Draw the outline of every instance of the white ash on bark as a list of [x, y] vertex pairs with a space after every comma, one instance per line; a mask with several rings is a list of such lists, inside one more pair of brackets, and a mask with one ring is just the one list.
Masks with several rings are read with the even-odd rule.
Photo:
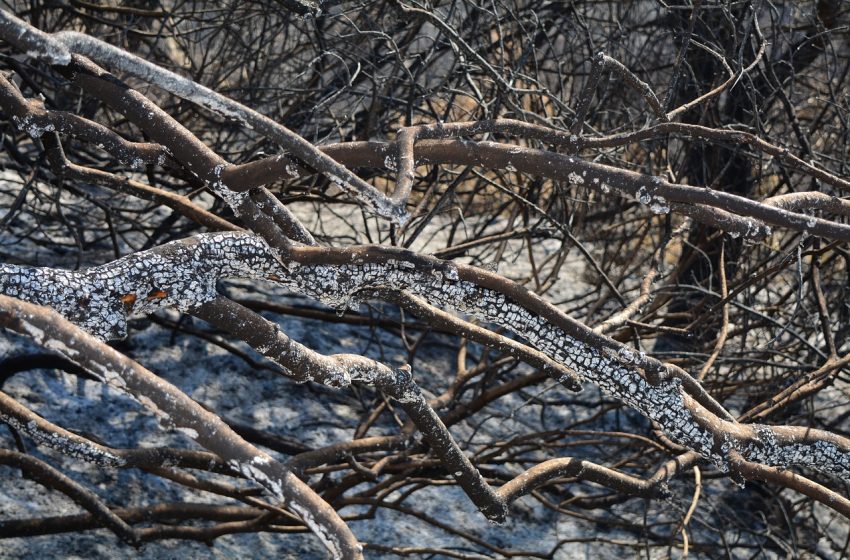
[[461, 279], [453, 264], [434, 260], [427, 266], [404, 258], [404, 254], [371, 262], [352, 250], [349, 262], [325, 264], [280, 263], [267, 243], [253, 234], [231, 232], [200, 235], [135, 254], [80, 273], [0, 264], [0, 293], [52, 307], [101, 339], [125, 335], [127, 313], [145, 313], [162, 306], [188, 309], [216, 298], [215, 281], [225, 277], [262, 278], [285, 285], [337, 309], [350, 305], [360, 290], [387, 288], [411, 292], [440, 307], [451, 308], [507, 328], [528, 341], [532, 346], [571, 369], [603, 390], [658, 423], [673, 441], [694, 450], [726, 472], [733, 466], [729, 454], [739, 452], [745, 459], [780, 467], [803, 466], [850, 480], [850, 440], [814, 429], [808, 432], [817, 436], [803, 436], [789, 428], [738, 424], [720, 418], [695, 404], [683, 389], [681, 380], [674, 377], [652, 383], [642, 374], [632, 350], [621, 344], [619, 354], [587, 344], [501, 293]]

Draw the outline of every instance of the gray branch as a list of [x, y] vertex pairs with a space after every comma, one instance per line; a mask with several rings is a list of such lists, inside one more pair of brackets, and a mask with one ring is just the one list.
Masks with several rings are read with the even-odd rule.
[[298, 515], [336, 558], [362, 558], [361, 547], [349, 529], [334, 510], [288, 469], [270, 456], [247, 443], [216, 415], [206, 410], [177, 388], [74, 325], [55, 311], [0, 294], [0, 326], [31, 337], [35, 342], [60, 354], [83, 367], [103, 382], [130, 395], [151, 411], [164, 423], [184, 433], [226, 461], [229, 466], [263, 487]]
[[68, 31], [51, 34], [44, 33], [8, 12], [0, 10], [0, 37], [32, 56], [44, 59], [51, 64], [66, 65], [71, 63], [73, 54], [83, 55], [112, 69], [128, 73], [164, 90], [219, 114], [239, 121], [249, 128], [256, 130], [289, 151], [300, 160], [326, 175], [338, 186], [366, 204], [379, 215], [404, 224], [408, 218], [403, 201], [398, 204], [291, 130], [267, 117], [194, 81], [160, 67], [124, 50], [82, 33]]
[[123, 336], [128, 312], [147, 313], [159, 307], [193, 308], [216, 298], [215, 281], [222, 277], [265, 278], [338, 309], [348, 307], [362, 290], [403, 290], [426, 299], [435, 306], [455, 309], [512, 330], [535, 348], [659, 424], [672, 441], [696, 451], [725, 472], [736, 467], [730, 456], [734, 451], [747, 460], [779, 467], [802, 466], [850, 480], [850, 440], [827, 432], [794, 427], [736, 423], [718, 406], [699, 393], [701, 387], [686, 374], [637, 353], [621, 344], [577, 324], [555, 308], [507, 280], [487, 272], [399, 250], [376, 247], [341, 249], [302, 247], [293, 249], [290, 262], [280, 263], [263, 239], [247, 233], [203, 234], [80, 272], [0, 265], [0, 293], [50, 306], [99, 337]]

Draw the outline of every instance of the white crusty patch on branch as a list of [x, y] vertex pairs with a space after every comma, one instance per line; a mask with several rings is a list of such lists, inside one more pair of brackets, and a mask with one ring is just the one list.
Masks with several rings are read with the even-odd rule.
[[242, 217], [245, 211], [246, 202], [248, 202], [250, 196], [249, 192], [239, 192], [235, 191], [226, 185], [221, 178], [223, 171], [228, 167], [224, 164], [218, 164], [213, 170], [214, 179], [208, 183], [211, 189], [223, 199], [234, 212], [237, 217]]
[[126, 337], [126, 319], [129, 313], [149, 313], [158, 308], [171, 307], [184, 310], [217, 298], [215, 283], [221, 277], [256, 278], [283, 276], [287, 272], [273, 257], [272, 249], [257, 236], [226, 233], [217, 233], [176, 241], [153, 250], [136, 253], [101, 266], [78, 272], [0, 264], [0, 293], [50, 307], [102, 340]]
[[430, 406], [415, 381], [410, 366], [403, 366], [394, 370], [381, 363], [357, 354], [322, 355], [292, 340], [281, 331], [277, 324], [255, 315], [249, 310], [225, 298], [219, 299], [192, 310], [193, 314], [239, 337], [264, 355], [291, 372], [290, 376], [299, 381], [316, 381], [333, 388], [348, 385], [353, 381], [359, 381], [376, 388], [399, 403], [444, 465], [453, 475], [482, 513], [494, 522], [503, 522], [507, 515], [507, 505], [488, 485], [463, 452], [439, 417]]
[[66, 456], [78, 459], [105, 467], [121, 467], [127, 462], [122, 458], [83, 441], [65, 437], [59, 433], [43, 429], [34, 421], [23, 422], [0, 409], [0, 421], [4, 422], [16, 430], [27, 435], [37, 443], [57, 450]]
[[[429, 269], [400, 258], [376, 262], [363, 262], [352, 253], [355, 261], [349, 264], [281, 264], [264, 240], [252, 234], [232, 232], [200, 235], [120, 259], [106, 265], [79, 272], [0, 265], [0, 293], [52, 307], [70, 319], [101, 338], [121, 336], [125, 333], [127, 312], [146, 313], [160, 306], [187, 309], [216, 298], [215, 283], [221, 277], [262, 278], [281, 283], [337, 309], [347, 307], [360, 290], [383, 288], [406, 290], [427, 299], [434, 306], [452, 308], [510, 329], [544, 353], [659, 424], [673, 441], [695, 450], [725, 471], [730, 468], [729, 453], [736, 451], [746, 459], [781, 467], [794, 465], [808, 467], [850, 480], [850, 445], [842, 438], [831, 436], [831, 440], [799, 441], [780, 435], [781, 429], [754, 424], [755, 438], [732, 437], [735, 426], [703, 411], [717, 431], [693, 415], [679, 378], [670, 378], [652, 384], [640, 373], [634, 353], [623, 345], [618, 355], [584, 343], [500, 293], [461, 279], [451, 263]], [[131, 306], [125, 301], [127, 293], [136, 295]]]
[[749, 443], [725, 435], [721, 446], [715, 445], [715, 433], [699, 424], [686, 405], [679, 378], [666, 379], [653, 386], [630, 363], [636, 359], [632, 351], [623, 345], [618, 357], [610, 356], [569, 335], [559, 328], [507, 298], [502, 294], [459, 279], [452, 268], [424, 272], [411, 263], [399, 260], [383, 263], [299, 266], [293, 269], [291, 277], [299, 291], [336, 308], [345, 307], [358, 291], [366, 287], [383, 286], [408, 290], [427, 299], [434, 306], [452, 308], [507, 328], [524, 338], [535, 348], [575, 371], [584, 379], [597, 385], [607, 394], [617, 398], [659, 424], [673, 441], [695, 450], [725, 472], [729, 470], [728, 453], [736, 450], [747, 459], [780, 467], [795, 465], [808, 467], [850, 480], [850, 446], [840, 447], [832, 442], [794, 443], [780, 442], [769, 426], [756, 426], [758, 441]]
[[[470, 282], [460, 280], [452, 268], [442, 271], [436, 270], [423, 274], [410, 263], [402, 261], [390, 261], [384, 264], [368, 263], [353, 265], [321, 265], [301, 266], [293, 269], [292, 278], [300, 291], [338, 309], [347, 306], [359, 290], [369, 286], [385, 286], [407, 290], [427, 298], [432, 305], [455, 309], [507, 328], [526, 339], [532, 346], [575, 371], [584, 379], [595, 383], [606, 393], [616, 397], [662, 424], [675, 441], [681, 441], [723, 466], [723, 458], [714, 456], [712, 435], [698, 426], [683, 405], [679, 379], [667, 380], [656, 386], [649, 384], [637, 371], [631, 370], [620, 362], [577, 340], [534, 314], [510, 301], [502, 294], [481, 288]], [[624, 347], [620, 358], [627, 362], [631, 359], [630, 350]]]

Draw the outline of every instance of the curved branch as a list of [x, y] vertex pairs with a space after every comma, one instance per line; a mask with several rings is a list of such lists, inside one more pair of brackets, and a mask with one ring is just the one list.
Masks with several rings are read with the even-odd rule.
[[169, 92], [224, 116], [236, 119], [248, 127], [256, 130], [289, 151], [295, 156], [318, 171], [327, 175], [341, 188], [348, 191], [367, 204], [378, 214], [403, 224], [407, 218], [403, 205], [399, 206], [383, 194], [301, 137], [284, 126], [253, 110], [202, 85], [158, 66], [119, 48], [82, 33], [67, 31], [50, 34], [43, 33], [10, 13], [3, 10], [0, 20], [0, 37], [26, 52], [45, 58], [51, 63], [66, 66], [72, 63], [73, 54], [84, 55], [105, 65], [133, 75]]
[[60, 491], [90, 513], [93, 519], [116, 534], [121, 539], [131, 545], [138, 546], [139, 542], [139, 537], [136, 531], [106, 506], [97, 495], [38, 458], [26, 454], [8, 450], [0, 449], [0, 464], [19, 468], [26, 477], [34, 480], [46, 487]]
[[13, 84], [4, 76], [0, 74], [0, 105], [18, 129], [24, 131], [33, 138], [38, 138], [47, 132], [56, 132], [73, 136], [97, 145], [124, 163], [137, 167], [147, 164], [164, 164], [170, 157], [167, 151], [159, 144], [144, 142], [130, 142], [103, 125], [68, 112], [47, 110], [41, 102], [24, 98]]
[[[737, 424], [688, 373], [643, 355], [576, 322], [532, 292], [496, 274], [470, 266], [450, 263], [399, 249], [372, 246], [337, 249], [317, 247], [293, 247], [290, 261], [282, 265], [262, 240], [246, 233], [205, 234], [170, 244], [79, 273], [0, 265], [0, 292], [55, 305], [77, 321], [104, 334], [123, 330], [127, 312], [121, 304], [120, 295], [142, 293], [155, 278], [163, 295], [148, 296], [135, 311], [148, 311], [164, 305], [187, 309], [216, 299], [215, 280], [223, 275], [263, 278], [278, 282], [336, 308], [346, 307], [360, 291], [386, 288], [409, 291], [440, 307], [453, 308], [509, 329], [526, 339], [531, 345], [659, 424], [673, 441], [697, 451], [725, 472], [729, 469], [729, 452], [738, 451], [745, 459], [782, 467], [798, 465], [850, 479], [850, 440], [824, 431], [793, 427]], [[88, 313], [80, 311], [80, 295], [67, 286], [83, 287], [90, 300]]]
[[219, 298], [192, 309], [191, 313], [243, 339], [267, 357], [291, 371], [296, 379], [303, 382], [313, 380], [332, 387], [346, 386], [355, 380], [377, 388], [398, 402], [423, 435], [428, 444], [476, 505], [488, 518], [496, 522], [503, 522], [507, 514], [506, 505], [489, 486], [461, 449], [432, 407], [428, 405], [408, 366], [394, 370], [380, 363], [363, 356], [352, 354], [324, 356], [287, 337], [277, 325], [227, 298]]
[[[195, 519], [221, 521], [244, 521], [253, 519], [262, 514], [261, 510], [251, 507], [228, 505], [202, 504], [180, 502], [149, 505], [138, 508], [115, 508], [111, 512], [129, 525], [146, 522], [158, 522], [167, 523], [176, 520], [188, 520]], [[96, 517], [90, 513], [38, 518], [4, 520], [0, 527], [0, 538], [35, 536], [96, 529], [100, 526]], [[170, 537], [160, 530], [161, 526], [135, 530], [141, 540], [146, 541]], [[210, 532], [210, 538], [202, 540], [210, 541], [216, 536]]]
[[248, 444], [215, 415], [204, 409], [177, 388], [72, 324], [53, 310], [5, 296], [0, 296], [0, 326], [31, 337], [39, 344], [61, 354], [84, 367], [108, 384], [131, 395], [153, 412], [163, 421], [193, 438], [201, 445], [225, 459], [231, 467], [262, 486], [298, 514], [334, 555], [340, 558], [362, 558], [361, 548], [356, 539], [334, 510], [291, 472], [267, 454]]
[[662, 494], [660, 487], [652, 482], [636, 477], [590, 462], [568, 457], [563, 457], [542, 462], [527, 470], [499, 488], [498, 492], [509, 503], [527, 494], [557, 478], [566, 477], [595, 482], [599, 484], [631, 496], [650, 497]]
[[[651, 210], [663, 213], [670, 211], [688, 216], [699, 222], [716, 226], [737, 237], [760, 239], [770, 234], [772, 225], [842, 240], [850, 240], [850, 226], [796, 212], [722, 191], [671, 183], [659, 177], [652, 177], [601, 164], [586, 162], [575, 156], [493, 142], [482, 142], [439, 140], [424, 140], [416, 145], [417, 164], [443, 164], [476, 165], [491, 169], [506, 169], [510, 167], [527, 174], [568, 181], [580, 177], [585, 187], [605, 193], [607, 189], [614, 189], [649, 206]], [[390, 144], [379, 142], [351, 142], [324, 146], [323, 150], [349, 165], [382, 166], [384, 159], [391, 153]], [[271, 182], [284, 173], [285, 166], [274, 166], [264, 163], [253, 168], [252, 181], [264, 183]]]

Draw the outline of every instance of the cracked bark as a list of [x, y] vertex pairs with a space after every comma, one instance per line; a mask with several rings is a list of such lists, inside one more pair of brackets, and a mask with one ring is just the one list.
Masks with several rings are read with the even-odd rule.
[[[738, 452], [747, 460], [780, 467], [803, 466], [850, 479], [850, 440], [827, 432], [794, 427], [736, 423], [688, 374], [643, 355], [574, 321], [530, 291], [495, 274], [473, 267], [451, 263], [401, 250], [373, 246], [338, 249], [319, 247], [293, 247], [288, 262], [279, 262], [266, 243], [251, 234], [227, 233], [198, 236], [127, 257], [104, 266], [77, 273], [0, 265], [0, 292], [54, 307], [102, 337], [124, 332], [127, 312], [149, 312], [158, 307], [192, 308], [216, 300], [215, 280], [228, 276], [259, 278], [277, 282], [335, 308], [347, 307], [361, 290], [389, 288], [408, 291], [444, 308], [453, 308], [512, 330], [529, 344], [659, 424], [673, 441], [697, 451], [723, 471], [730, 469], [729, 453]], [[373, 362], [364, 368], [359, 355], [341, 369], [338, 363], [303, 362], [298, 363], [306, 377], [334, 386], [347, 385], [352, 378], [374, 383], [395, 378], [390, 376], [376, 378]], [[144, 295], [153, 278], [163, 297], [136, 297], [132, 306], [124, 307], [120, 296], [128, 294]], [[90, 311], [81, 312], [79, 290], [68, 290], [70, 285], [84, 287]], [[288, 341], [283, 350], [304, 361], [306, 355]], [[269, 351], [268, 343], [253, 341], [260, 351]], [[110, 310], [98, 317], [96, 309]]]

